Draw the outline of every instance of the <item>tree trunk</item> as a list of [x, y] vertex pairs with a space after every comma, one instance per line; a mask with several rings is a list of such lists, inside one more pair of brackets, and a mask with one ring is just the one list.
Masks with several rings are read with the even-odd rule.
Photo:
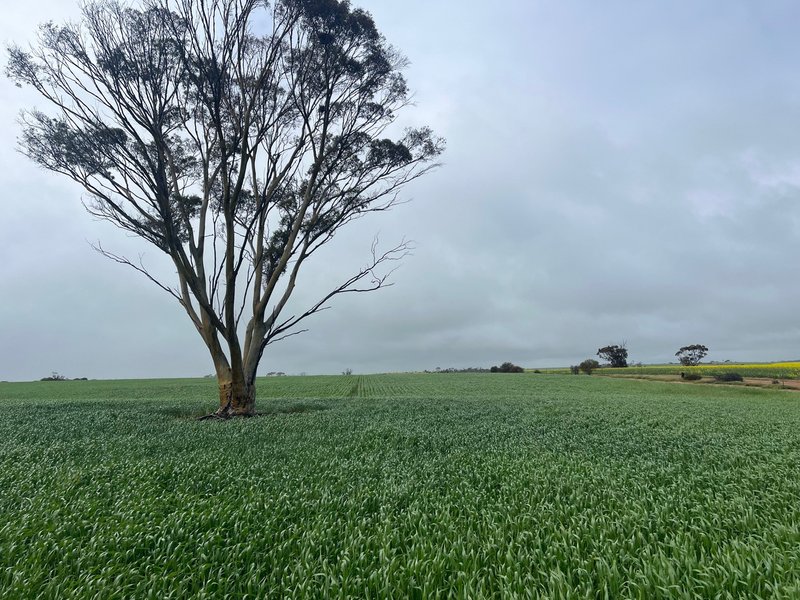
[[255, 383], [247, 384], [243, 378], [223, 379], [219, 378], [219, 407], [214, 416], [225, 418], [240, 416], [246, 417], [255, 415]]

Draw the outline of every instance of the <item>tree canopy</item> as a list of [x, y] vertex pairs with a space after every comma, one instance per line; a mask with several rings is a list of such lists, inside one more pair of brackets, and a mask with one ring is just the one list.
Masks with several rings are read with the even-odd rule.
[[677, 351], [675, 355], [683, 366], [696, 366], [707, 354], [709, 350], [705, 345], [699, 344], [694, 344], [692, 345], [684, 346]]
[[399, 129], [396, 115], [409, 104], [409, 91], [402, 72], [407, 60], [382, 37], [369, 13], [338, 0], [145, 0], [135, 7], [109, 0], [84, 4], [79, 24], [43, 24], [37, 42], [29, 48], [10, 46], [7, 72], [18, 84], [31, 86], [47, 101], [48, 111], [33, 109], [22, 114], [21, 150], [42, 167], [73, 179], [88, 192], [85, 208], [93, 215], [148, 241], [171, 258], [178, 274], [175, 282], [158, 281], [143, 264], [97, 246], [103, 254], [144, 274], [179, 301], [209, 349], [220, 384], [220, 416], [253, 412], [255, 374], [266, 345], [300, 331], [297, 326], [338, 294], [378, 289], [386, 284], [388, 272], [378, 268], [402, 257], [409, 248], [405, 241], [383, 253], [373, 246], [371, 261], [298, 314], [284, 314], [302, 266], [345, 225], [368, 213], [385, 211], [397, 203], [402, 186], [432, 169], [445, 144], [427, 127]]
[[597, 355], [608, 362], [611, 367], [619, 368], [628, 366], [627, 360], [628, 352], [624, 344], [620, 345], [611, 345], [598, 349]]

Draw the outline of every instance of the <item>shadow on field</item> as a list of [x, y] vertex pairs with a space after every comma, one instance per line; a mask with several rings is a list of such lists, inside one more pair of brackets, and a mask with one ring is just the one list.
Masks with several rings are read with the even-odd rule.
[[165, 416], [180, 419], [196, 419], [208, 413], [208, 411], [196, 408], [180, 407], [169, 407], [159, 410], [159, 413]]
[[[325, 405], [302, 403], [294, 403], [281, 406], [268, 406], [261, 410], [257, 411], [254, 417], [265, 417], [282, 415], [287, 414], [295, 414], [331, 410], [331, 406]], [[165, 408], [160, 411], [163, 415], [174, 418], [184, 420], [196, 420], [207, 415], [212, 411], [205, 409], [175, 406]]]
[[278, 406], [266, 407], [266, 410], [257, 411], [256, 416], [273, 416], [283, 414], [290, 414], [312, 412], [329, 410], [333, 407], [327, 405], [303, 403], [296, 403], [284, 406]]

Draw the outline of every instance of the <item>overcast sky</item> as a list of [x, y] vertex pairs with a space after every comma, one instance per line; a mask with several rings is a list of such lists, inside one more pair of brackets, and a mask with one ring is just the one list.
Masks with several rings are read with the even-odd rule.
[[[411, 60], [407, 75], [417, 103], [403, 118], [409, 123], [430, 125], [449, 142], [442, 168], [405, 189], [410, 202], [387, 214], [373, 215], [341, 233], [319, 261], [302, 274], [296, 301], [304, 303], [366, 262], [374, 234], [387, 244], [405, 237], [416, 241], [416, 250], [395, 274], [393, 288], [343, 297], [309, 322], [310, 332], [268, 347], [260, 372], [359, 373], [493, 365], [509, 360], [531, 368], [575, 364], [606, 344], [626, 342], [633, 362], [669, 362], [680, 345], [706, 343], [710, 360], [800, 360], [800, 35], [800, 4], [795, 1], [583, 1], [361, 0], [387, 38]], [[95, 241], [169, 273], [157, 250], [85, 214], [78, 185], [41, 170], [15, 151], [18, 111], [43, 102], [3, 78], [0, 93], [0, 380], [33, 380], [57, 371], [69, 377], [104, 378], [198, 376], [214, 371], [206, 350], [178, 303], [139, 275], [98, 255], [88, 245]], [[62, 21], [78, 12], [65, 0], [3, 1], [0, 41], [26, 42], [42, 20]]]

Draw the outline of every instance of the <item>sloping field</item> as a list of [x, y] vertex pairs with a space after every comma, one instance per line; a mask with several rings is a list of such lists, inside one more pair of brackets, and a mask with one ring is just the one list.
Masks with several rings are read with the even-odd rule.
[[0, 385], [0, 598], [322, 598], [800, 598], [800, 397], [792, 392], [550, 375], [429, 375], [274, 378], [260, 382], [259, 408], [270, 415], [236, 422], [197, 422], [193, 417], [213, 409], [214, 384], [207, 380], [64, 382]]

